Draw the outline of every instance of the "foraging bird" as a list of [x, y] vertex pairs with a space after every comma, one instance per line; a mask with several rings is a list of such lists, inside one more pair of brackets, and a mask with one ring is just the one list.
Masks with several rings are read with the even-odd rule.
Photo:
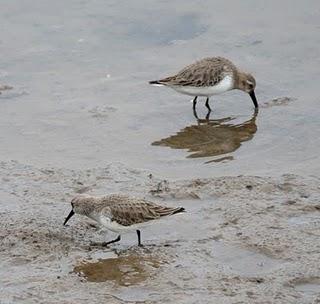
[[65, 220], [63, 225], [65, 225], [74, 214], [84, 215], [96, 221], [101, 225], [114, 232], [119, 233], [119, 236], [115, 239], [105, 243], [103, 243], [104, 246], [113, 243], [120, 241], [121, 237], [120, 233], [132, 230], [136, 230], [138, 238], [138, 245], [141, 246], [141, 234], [139, 228], [153, 222], [157, 219], [185, 211], [184, 207], [170, 207], [158, 205], [148, 201], [127, 196], [128, 195], [111, 195], [100, 197], [80, 195], [72, 199], [71, 203], [72, 209], [71, 211]]
[[195, 96], [193, 100], [193, 110], [195, 111], [198, 96], [202, 96], [207, 97], [205, 105], [210, 113], [211, 111], [209, 103], [209, 99], [212, 95], [216, 95], [230, 90], [237, 89], [241, 90], [249, 94], [255, 107], [258, 108], [258, 105], [254, 90], [256, 86], [256, 82], [253, 76], [240, 70], [228, 59], [221, 57], [210, 57], [198, 61], [186, 67], [173, 76], [170, 76], [160, 80], [150, 81], [149, 84], [165, 86], [169, 87], [180, 93], [188, 95]]

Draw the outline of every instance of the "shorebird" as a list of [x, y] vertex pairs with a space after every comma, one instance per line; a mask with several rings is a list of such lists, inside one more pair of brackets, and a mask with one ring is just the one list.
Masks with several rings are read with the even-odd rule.
[[74, 214], [78, 214], [86, 216], [92, 219], [108, 229], [119, 234], [117, 238], [108, 242], [102, 243], [103, 246], [120, 241], [121, 237], [121, 233], [133, 230], [136, 230], [138, 238], [138, 245], [141, 246], [141, 234], [139, 228], [151, 223], [160, 218], [185, 211], [184, 207], [171, 207], [163, 206], [141, 199], [131, 197], [124, 195], [117, 195], [115, 194], [101, 197], [89, 196], [77, 196], [71, 200], [72, 211], [71, 211], [65, 220], [63, 225], [65, 225]]
[[148, 84], [165, 86], [169, 87], [180, 93], [192, 96], [195, 96], [193, 100], [193, 110], [195, 111], [198, 96], [202, 96], [207, 97], [205, 104], [210, 114], [211, 110], [209, 103], [209, 98], [213, 95], [220, 94], [230, 90], [237, 89], [241, 90], [249, 94], [255, 107], [258, 108], [258, 105], [254, 90], [256, 85], [256, 82], [253, 76], [240, 70], [228, 59], [221, 57], [211, 57], [202, 59], [186, 67], [173, 76], [170, 76], [160, 80], [150, 81]]

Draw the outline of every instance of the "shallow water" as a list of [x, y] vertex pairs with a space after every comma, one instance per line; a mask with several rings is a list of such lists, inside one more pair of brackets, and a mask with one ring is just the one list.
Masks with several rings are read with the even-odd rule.
[[314, 283], [307, 283], [303, 284], [299, 284], [295, 287], [296, 289], [297, 290], [302, 293], [307, 297], [310, 297], [315, 296], [320, 294], [320, 284]]
[[246, 277], [253, 277], [262, 275], [269, 272], [273, 271], [281, 265], [281, 261], [272, 258], [260, 253], [255, 252], [252, 250], [244, 249], [239, 247], [227, 245], [220, 242], [216, 242], [213, 244], [212, 255], [213, 259], [217, 262], [219, 262], [226, 272], [230, 272], [236, 274]]
[[[3, 5], [0, 14], [4, 30], [0, 38], [2, 57], [0, 68], [0, 83], [14, 86], [13, 90], [3, 92], [0, 97], [1, 145], [0, 158], [4, 160], [13, 159], [37, 165], [76, 168], [94, 167], [117, 161], [131, 167], [145, 168], [166, 177], [201, 176], [236, 174], [261, 174], [276, 175], [283, 172], [319, 174], [319, 116], [317, 79], [320, 75], [318, 49], [319, 41], [319, 7], [317, 1], [309, 1], [307, 6], [298, 1], [270, 1], [263, 5], [251, 0], [242, 1], [238, 3], [209, 1], [198, 3], [178, 0], [158, 2], [141, 1], [137, 3], [126, 1], [119, 3], [115, 1], [54, 1], [45, 0], [41, 2], [13, 0]], [[203, 56], [224, 55], [255, 75], [258, 83], [256, 92], [261, 108], [255, 120], [257, 131], [251, 130], [248, 134], [236, 131], [238, 125], [252, 119], [253, 109], [250, 97], [241, 92], [229, 92], [211, 100], [213, 112], [210, 118], [220, 126], [214, 131], [206, 124], [199, 124], [193, 115], [189, 97], [164, 88], [150, 87], [147, 81], [173, 73], [189, 63]], [[179, 149], [168, 149], [151, 144], [168, 139], [175, 140]], [[198, 131], [200, 135], [193, 134], [191, 142], [182, 144], [177, 134]], [[190, 145], [195, 143], [202, 145], [194, 155], [206, 157], [190, 157]], [[198, 116], [203, 119], [206, 114], [204, 103], [198, 102]], [[208, 150], [203, 144], [208, 131], [211, 141]], [[224, 161], [214, 161], [211, 155], [218, 152]], [[288, 97], [290, 102], [271, 102]], [[220, 124], [231, 117], [236, 121]], [[223, 138], [230, 140], [225, 148]]]
[[[262, 175], [275, 176], [290, 173], [319, 176], [320, 162], [318, 81], [320, 77], [319, 36], [320, 7], [318, 1], [274, 0], [262, 3], [252, 0], [236, 1], [121, 1], [87, 0], [53, 1], [12, 0], [0, 6], [1, 36], [0, 85], [14, 86], [12, 90], [0, 90], [0, 123], [1, 217], [1, 289], [12, 302], [24, 303], [33, 297], [33, 303], [104, 302], [142, 301], [160, 303], [212, 302], [217, 297], [217, 303], [267, 302], [279, 294], [278, 302], [310, 303], [310, 298], [316, 298], [319, 280], [302, 281], [291, 288], [283, 288], [297, 274], [317, 278], [319, 223], [317, 210], [311, 214], [309, 206], [319, 201], [318, 181], [299, 180], [289, 176], [277, 180], [261, 179]], [[62, 224], [72, 194], [86, 192], [97, 194], [124, 192], [175, 205], [183, 205], [188, 212], [182, 217], [174, 217], [163, 226], [149, 228], [142, 232], [147, 252], [135, 249], [136, 236], [125, 236], [118, 246], [98, 251], [89, 247], [90, 240], [100, 235], [78, 218], [66, 229]], [[194, 115], [190, 98], [165, 88], [148, 86], [148, 81], [172, 74], [187, 64], [203, 57], [223, 55], [256, 77], [259, 112], [254, 111], [250, 97], [242, 92], [234, 91], [212, 98], [210, 102], [213, 111], [207, 120], [203, 99], [197, 103], [197, 119]], [[230, 175], [255, 175], [251, 178], [239, 177], [233, 180]], [[184, 186], [169, 178], [185, 179]], [[210, 177], [210, 180], [191, 180], [196, 177]], [[288, 199], [297, 203], [285, 205]], [[214, 176], [228, 176], [219, 180]]]
[[[252, 139], [257, 130], [257, 127], [255, 122], [258, 112], [255, 112], [249, 120], [238, 123], [234, 122], [235, 118], [230, 117], [214, 120], [206, 119], [198, 120], [198, 123], [193, 125], [188, 126], [177, 132], [177, 134], [171, 136], [152, 143], [155, 146], [167, 146], [176, 149], [184, 149], [191, 153], [186, 157], [191, 158], [210, 157], [222, 155], [234, 152], [243, 144], [241, 143]], [[207, 163], [214, 161], [210, 160]]]
[[303, 297], [310, 300], [315, 299], [315, 298], [320, 296], [320, 278], [311, 278], [313, 277], [305, 279], [297, 280], [294, 284], [294, 288], [301, 293]]
[[74, 272], [75, 272], [85, 277], [88, 282], [102, 282], [111, 281], [117, 286], [129, 286], [141, 283], [151, 277], [152, 273], [151, 271], [155, 272], [155, 269], [159, 268], [162, 262], [157, 259], [150, 256], [145, 257], [137, 255], [130, 255], [116, 258], [102, 259], [93, 262], [85, 261], [74, 267]]
[[[82, 260], [75, 265], [73, 271], [83, 277], [89, 282], [94, 282], [98, 283], [110, 281], [117, 287], [138, 285], [147, 280], [155, 276], [159, 272], [158, 268], [167, 264], [169, 265], [174, 261], [166, 261], [163, 257], [157, 256], [152, 252], [154, 246], [149, 245], [137, 252], [132, 249], [133, 253], [105, 258], [100, 258], [96, 259], [92, 255], [90, 260]], [[212, 241], [212, 244], [206, 250], [211, 247], [211, 253], [208, 253], [216, 263], [217, 269], [222, 269], [226, 273], [240, 275], [244, 277], [258, 277], [266, 273], [272, 272], [281, 265], [281, 261], [272, 258], [260, 253], [238, 247], [225, 244], [220, 241]], [[196, 266], [192, 260], [192, 256], [190, 256], [184, 261], [184, 265], [188, 263], [191, 270]], [[110, 256], [109, 248], [104, 248], [108, 256]], [[168, 243], [166, 247], [173, 246]]]

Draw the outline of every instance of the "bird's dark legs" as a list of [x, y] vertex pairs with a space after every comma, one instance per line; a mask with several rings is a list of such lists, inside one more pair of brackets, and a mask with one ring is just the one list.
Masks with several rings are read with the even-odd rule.
[[141, 241], [141, 234], [140, 230], [136, 230], [138, 238], [138, 246], [142, 246]]
[[199, 96], [195, 96], [195, 98], [193, 100], [193, 109], [195, 112], [197, 101], [197, 97]]
[[207, 97], [205, 105], [207, 108], [210, 114], [211, 110], [209, 103], [209, 97]]
[[[198, 96], [196, 96], [193, 100], [193, 114], [196, 119], [199, 119], [198, 116], [196, 108]], [[208, 114], [207, 112], [206, 119], [208, 120], [210, 116], [211, 110], [209, 103], [209, 97], [207, 97], [206, 104], [207, 110], [208, 108]]]
[[194, 100], [193, 98], [193, 113], [196, 119], [198, 119], [197, 112], [196, 113], [196, 108], [197, 100], [198, 96], [195, 96]]
[[197, 113], [196, 109], [194, 107], [193, 111], [194, 117], [198, 120], [199, 119]]
[[207, 114], [206, 115], [206, 120], [208, 121], [210, 118], [211, 110], [208, 110]]
[[[209, 120], [211, 111], [212, 111], [209, 104], [209, 97], [207, 97], [205, 105], [207, 107], [208, 111], [206, 115], [206, 120]], [[196, 109], [197, 97], [199, 96], [196, 96], [193, 101], [193, 113], [196, 119], [199, 120]]]
[[117, 242], [121, 240], [121, 236], [119, 234], [118, 237], [115, 239], [104, 243], [105, 245], [109, 245], [109, 244]]
[[109, 245], [110, 244], [117, 242], [121, 240], [121, 236], [119, 234], [118, 237], [116, 239], [106, 242], [99, 243], [91, 242], [91, 245], [94, 246], [100, 246], [104, 247]]

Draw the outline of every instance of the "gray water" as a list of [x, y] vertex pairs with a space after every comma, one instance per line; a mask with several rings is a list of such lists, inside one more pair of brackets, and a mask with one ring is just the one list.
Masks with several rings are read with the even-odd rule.
[[[1, 49], [0, 83], [14, 86], [13, 90], [4, 92], [0, 97], [1, 144], [0, 160], [12, 159], [39, 166], [52, 166], [72, 168], [83, 168], [99, 166], [114, 162], [120, 162], [132, 167], [147, 168], [165, 177], [208, 176], [243, 174], [276, 175], [283, 172], [315, 174], [319, 173], [319, 100], [318, 91], [320, 72], [319, 44], [320, 40], [320, 1], [279, 1], [258, 2], [251, 0], [241, 1], [137, 1], [32, 1], [12, 0], [2, 4], [0, 13], [1, 27], [0, 45]], [[241, 143], [234, 151], [221, 150], [224, 161], [214, 161], [215, 157], [188, 158], [189, 150], [155, 146], [153, 142], [173, 136], [181, 130], [196, 124], [189, 97], [164, 88], [150, 87], [147, 81], [169, 75], [200, 57], [223, 55], [242, 68], [254, 74], [257, 80], [256, 96], [262, 106], [255, 121], [257, 130], [250, 140]], [[246, 122], [253, 117], [253, 105], [248, 95], [235, 90], [212, 99], [211, 104], [214, 109], [210, 119], [221, 120], [233, 118], [233, 124]], [[289, 97], [291, 102], [278, 106], [272, 106], [272, 99]], [[199, 116], [204, 117], [206, 113], [203, 102], [198, 104]]]

